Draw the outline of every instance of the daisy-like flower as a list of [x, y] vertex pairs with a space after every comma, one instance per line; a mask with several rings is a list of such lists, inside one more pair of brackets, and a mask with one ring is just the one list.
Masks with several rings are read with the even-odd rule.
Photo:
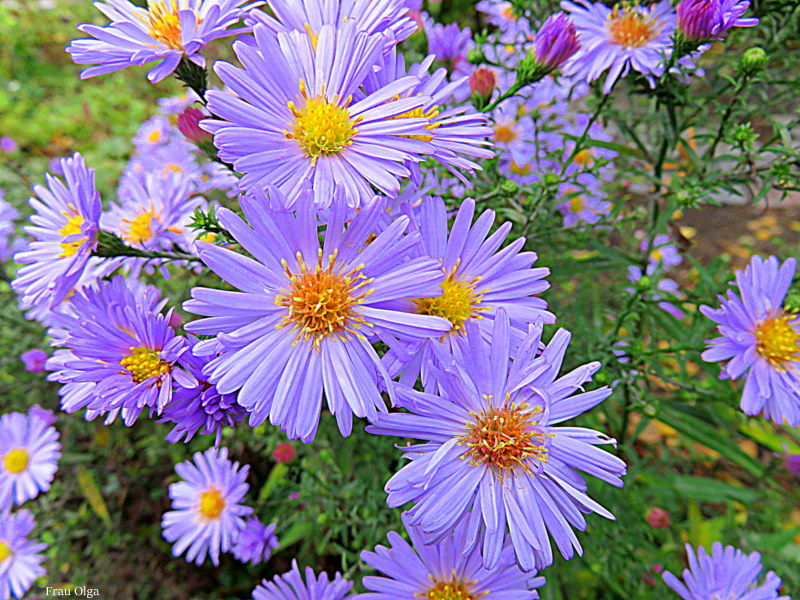
[[420, 374], [427, 390], [431, 383], [429, 370], [435, 361], [437, 347], [451, 352], [454, 343], [465, 335], [467, 323], [475, 322], [486, 337], [490, 337], [495, 316], [501, 307], [509, 315], [517, 343], [522, 339], [529, 323], [541, 319], [547, 323], [555, 323], [555, 316], [547, 310], [547, 302], [535, 296], [548, 289], [549, 268], [531, 268], [538, 256], [532, 252], [521, 252], [525, 239], [519, 238], [501, 250], [512, 226], [509, 221], [489, 236], [495, 219], [495, 211], [487, 210], [473, 223], [475, 201], [469, 198], [462, 203], [449, 230], [446, 208], [442, 198], [423, 199], [415, 224], [423, 240], [422, 254], [438, 261], [442, 274], [441, 294], [431, 298], [413, 298], [416, 312], [423, 315], [431, 315], [447, 319], [453, 328], [441, 338], [424, 340], [404, 346], [388, 355], [385, 361], [390, 374], [394, 376], [403, 370], [402, 382], [412, 386]]
[[385, 44], [392, 47], [410, 36], [418, 26], [408, 15], [408, 11], [402, 0], [268, 0], [268, 5], [274, 17], [261, 10], [252, 11], [249, 15], [248, 24], [263, 23], [274, 32], [303, 31], [313, 37], [318, 35], [323, 26], [330, 25], [337, 27], [349, 21], [356, 22], [358, 30], [371, 34], [387, 33]]
[[404, 77], [356, 101], [365, 78], [377, 63], [382, 52], [381, 37], [360, 32], [355, 22], [350, 21], [337, 28], [325, 24], [315, 38], [298, 31], [274, 34], [264, 25], [255, 25], [255, 45], [244, 41], [234, 42], [234, 49], [244, 69], [222, 62], [216, 63], [215, 70], [234, 95], [219, 91], [208, 91], [208, 108], [222, 120], [204, 121], [204, 126], [213, 133], [220, 158], [232, 164], [237, 171], [245, 174], [240, 181], [242, 189], [272, 185], [281, 189], [292, 202], [302, 187], [313, 186], [315, 204], [324, 209], [330, 204], [334, 185], [343, 190], [345, 198], [354, 207], [372, 196], [371, 184], [390, 196], [396, 196], [400, 188], [399, 177], [409, 177], [411, 172], [401, 163], [432, 151], [430, 143], [421, 138], [430, 135], [428, 118], [398, 118], [425, 105], [429, 99], [423, 96], [404, 97], [421, 82], [415, 77]]
[[710, 556], [701, 546], [696, 553], [690, 544], [686, 545], [689, 568], [683, 571], [683, 582], [670, 572], [663, 573], [664, 582], [685, 600], [790, 600], [789, 596], [778, 596], [782, 580], [773, 572], [768, 572], [763, 583], [759, 585], [757, 580], [762, 569], [760, 553], [754, 552], [750, 556], [731, 546], [723, 547], [720, 542], [714, 542]]
[[282, 575], [276, 576], [272, 582], [264, 581], [253, 591], [253, 600], [343, 600], [351, 590], [353, 583], [343, 578], [340, 573], [336, 573], [333, 581], [329, 580], [327, 573], [316, 576], [312, 568], [306, 567], [305, 572], [305, 581], [295, 559], [292, 563], [292, 570]]
[[75, 315], [63, 344], [66, 348], [57, 351], [47, 362], [47, 368], [54, 371], [47, 378], [61, 383], [62, 408], [69, 413], [86, 406], [93, 411], [108, 412], [121, 410], [126, 425], [131, 425], [145, 407], [159, 414], [172, 397], [174, 380], [183, 387], [192, 387], [197, 383], [192, 376], [178, 367], [176, 363], [187, 348], [186, 340], [176, 334], [169, 324], [170, 312], [165, 315], [155, 308], [150, 296], [135, 293], [121, 275], [109, 281], [100, 281], [94, 286], [78, 291], [69, 299]]
[[190, 335], [188, 340], [189, 350], [182, 356], [181, 365], [196, 379], [191, 387], [175, 386], [172, 399], [166, 406], [162, 418], [159, 422], [171, 422], [176, 425], [166, 438], [171, 444], [183, 440], [188, 443], [199, 430], [202, 435], [215, 434], [215, 445], [219, 446], [224, 427], [232, 427], [247, 415], [247, 411], [238, 404], [236, 393], [221, 394], [214, 385], [208, 382], [203, 370], [211, 358], [194, 356], [190, 351], [197, 345], [197, 338]]
[[562, 0], [561, 7], [570, 13], [577, 28], [581, 47], [573, 62], [574, 67], [572, 71], [588, 81], [593, 81], [608, 71], [603, 90], [608, 94], [615, 82], [626, 75], [631, 68], [645, 75], [660, 75], [662, 70], [660, 65], [671, 51], [671, 39], [676, 23], [676, 16], [669, 0], [662, 0], [649, 6], [623, 2], [611, 8], [600, 2], [593, 3], [588, 0], [578, 0], [574, 3], [567, 0]]
[[4, 199], [5, 191], [0, 187], [0, 263], [3, 263], [9, 259], [13, 253], [14, 245], [11, 239], [15, 231], [15, 226], [14, 222], [19, 216], [18, 211]]
[[[190, 226], [192, 214], [196, 208], [205, 206], [205, 199], [192, 193], [191, 180], [180, 173], [170, 173], [163, 175], [156, 173], [149, 173], [141, 177], [130, 174], [126, 175], [120, 185], [119, 195], [122, 203], [112, 205], [107, 213], [103, 215], [102, 224], [105, 229], [116, 234], [130, 246], [144, 250], [168, 251], [175, 247], [190, 253], [195, 235]], [[135, 272], [151, 259], [133, 257], [125, 260], [125, 265], [133, 267]]]
[[423, 440], [422, 444], [403, 448], [409, 462], [385, 484], [390, 508], [413, 502], [407, 521], [437, 541], [461, 525], [471, 532], [465, 541], [464, 554], [480, 542], [483, 566], [491, 571], [501, 563], [506, 542], [509, 538], [520, 567], [526, 571], [543, 568], [553, 563], [550, 537], [566, 559], [583, 552], [573, 529], [585, 530], [584, 514], [594, 512], [613, 520], [613, 515], [588, 496], [581, 470], [615, 486], [623, 486], [620, 477], [626, 473], [625, 462], [597, 447], [617, 442], [596, 431], [577, 427], [553, 427], [601, 403], [612, 391], [607, 387], [585, 392], [582, 387], [601, 366], [595, 361], [558, 378], [570, 334], [561, 328], [542, 352], [541, 325], [532, 326], [516, 352], [512, 352], [511, 326], [503, 308], [498, 310], [491, 339], [487, 341], [476, 323], [467, 323], [467, 336], [459, 340], [453, 362], [433, 370], [440, 396], [419, 392], [409, 387], [397, 386], [397, 404], [411, 412], [381, 415], [377, 423], [366, 428], [371, 433]]
[[59, 432], [38, 416], [14, 412], [3, 415], [0, 419], [0, 510], [8, 508], [13, 504], [21, 504], [48, 490], [58, 468], [57, 464], [60, 454]]
[[[391, 547], [377, 546], [375, 552], [365, 551], [361, 553], [362, 560], [385, 576], [365, 576], [362, 581], [364, 587], [372, 591], [358, 596], [359, 600], [407, 600], [412, 597], [433, 600], [471, 600], [477, 598], [488, 600], [534, 600], [540, 597], [535, 590], [545, 584], [544, 578], [522, 571], [516, 563], [513, 550], [508, 542], [504, 545], [498, 564], [493, 570], [487, 570], [483, 565], [479, 551], [468, 539], [474, 534], [461, 525], [451, 534], [434, 543], [418, 528], [409, 525], [407, 516], [403, 515], [403, 521], [411, 541], [411, 545], [395, 532], [389, 532], [387, 538]], [[473, 549], [465, 554], [463, 549], [471, 545]]]
[[707, 41], [713, 39], [722, 39], [732, 27], [749, 27], [757, 25], [760, 20], [756, 17], [743, 17], [749, 8], [750, 2], [746, 0], [682, 0], [677, 7], [677, 17], [679, 30], [687, 39], [695, 41]]
[[175, 129], [167, 117], [160, 115], [155, 115], [142, 124], [133, 139], [137, 153], [147, 153], [158, 147], [163, 145], [175, 138]]
[[[669, 234], [659, 234], [653, 239], [652, 248], [648, 257], [648, 274], [650, 274], [660, 265], [667, 269], [678, 265], [683, 261], [679, 250], [674, 244]], [[647, 251], [647, 243], [645, 239], [640, 244], [640, 250]]]
[[20, 510], [14, 513], [0, 512], [0, 599], [6, 600], [10, 598], [22, 598], [32, 585], [35, 580], [47, 572], [41, 565], [45, 557], [42, 553], [47, 547], [46, 543], [30, 540], [29, 536], [35, 526], [34, 514], [27, 510]]
[[16, 262], [23, 264], [11, 286], [20, 296], [21, 308], [26, 309], [35, 306], [51, 307], [57, 305], [66, 297], [80, 277], [92, 253], [97, 246], [98, 224], [102, 208], [99, 194], [95, 188], [94, 169], [88, 169], [82, 156], [76, 152], [72, 157], [60, 159], [59, 163], [64, 175], [64, 182], [46, 173], [47, 186], [37, 185], [32, 189], [38, 198], [30, 198], [29, 202], [35, 213], [30, 218], [33, 225], [23, 228], [33, 239], [24, 251], [18, 252], [14, 258]]
[[219, 38], [236, 35], [249, 29], [242, 27], [229, 29], [243, 18], [252, 7], [262, 4], [258, 2], [245, 3], [249, 0], [148, 0], [146, 8], [138, 6], [127, 0], [107, 0], [93, 3], [110, 21], [108, 26], [100, 26], [87, 23], [79, 25], [78, 29], [92, 37], [72, 40], [66, 50], [77, 65], [94, 65], [80, 72], [83, 79], [114, 72], [130, 66], [143, 66], [160, 60], [148, 73], [148, 79], [155, 84], [175, 71], [183, 57], [204, 68], [206, 60], [200, 53], [209, 42]]
[[784, 300], [796, 270], [797, 260], [791, 257], [781, 265], [776, 257], [772, 256], [765, 260], [756, 255], [745, 270], [736, 272], [735, 282], [739, 295], [729, 289], [726, 296], [718, 296], [722, 308], [700, 307], [701, 312], [716, 323], [721, 337], [708, 341], [709, 346], [702, 356], [706, 362], [728, 361], [722, 368], [721, 377], [736, 380], [745, 375], [745, 384], [742, 392], [741, 409], [748, 415], [761, 415], [777, 424], [800, 425], [800, 319], [793, 310], [784, 307]]
[[469, 66], [466, 59], [468, 51], [474, 46], [471, 32], [468, 27], [461, 29], [458, 23], [441, 24], [436, 22], [431, 18], [427, 18], [424, 23], [425, 31], [428, 41], [428, 52], [436, 57], [436, 59], [446, 64], [450, 70], [463, 73], [469, 75]]
[[602, 216], [610, 213], [612, 207], [611, 203], [603, 199], [605, 195], [602, 191], [593, 191], [583, 188], [579, 188], [569, 185], [563, 185], [559, 195], [565, 200], [556, 207], [564, 216], [564, 226], [569, 227], [581, 224], [593, 224], [599, 222]]
[[227, 448], [211, 448], [202, 453], [195, 453], [192, 460], [177, 464], [174, 471], [184, 480], [169, 485], [169, 495], [172, 500], [172, 509], [162, 516], [163, 537], [174, 545], [172, 553], [176, 558], [187, 551], [186, 560], [200, 565], [209, 557], [214, 565], [218, 566], [220, 553], [229, 551], [235, 538], [246, 524], [244, 518], [253, 512], [252, 508], [241, 504], [249, 487], [246, 481], [250, 466], [242, 466], [229, 460]]
[[273, 550], [279, 547], [280, 543], [275, 534], [276, 524], [265, 525], [256, 517], [250, 517], [245, 523], [234, 542], [231, 551], [235, 558], [241, 562], [255, 565], [269, 560]]
[[250, 412], [250, 425], [257, 426], [269, 417], [270, 422], [281, 427], [291, 439], [313, 440], [319, 422], [323, 392], [344, 436], [350, 435], [353, 414], [373, 420], [386, 408], [380, 393], [379, 379], [391, 395], [392, 383], [370, 342], [379, 339], [394, 346], [397, 339], [414, 340], [445, 334], [451, 323], [438, 317], [415, 314], [409, 297], [429, 297], [440, 293], [441, 269], [429, 258], [409, 258], [419, 243], [419, 234], [405, 234], [409, 219], [403, 216], [371, 240], [384, 214], [385, 202], [380, 197], [364, 205], [345, 229], [345, 207], [342, 201], [332, 213], [320, 245], [317, 218], [311, 202], [300, 202], [297, 212], [267, 210], [268, 198], [242, 196], [240, 203], [250, 226], [226, 208], [217, 212], [221, 223], [253, 258], [207, 243], [198, 243], [199, 256], [221, 278], [240, 291], [194, 288], [185, 309], [208, 318], [186, 324], [186, 329], [198, 335], [220, 335], [197, 345], [195, 353], [220, 353], [205, 368], [209, 379], [222, 394], [238, 391], [238, 402]]
[[[396, 118], [424, 118], [430, 120], [426, 128], [429, 132], [420, 138], [431, 143], [433, 158], [467, 183], [460, 171], [471, 173], [482, 169], [479, 164], [467, 157], [488, 159], [495, 155], [489, 148], [493, 145], [487, 139], [494, 132], [488, 124], [486, 116], [476, 111], [471, 103], [446, 108], [446, 103], [450, 102], [454, 93], [458, 88], [467, 85], [468, 77], [456, 78], [449, 83], [447, 70], [443, 67], [432, 73], [428, 72], [435, 59], [432, 54], [420, 63], [413, 64], [406, 73], [405, 59], [402, 54], [396, 54], [394, 47], [379, 63], [379, 69], [368, 76], [364, 85], [367, 94], [373, 94], [408, 75], [419, 78], [420, 83], [401, 96], [389, 101], [393, 102], [403, 97], [421, 96], [428, 99], [425, 104]], [[418, 182], [421, 178], [418, 166], [411, 160], [412, 177]]]

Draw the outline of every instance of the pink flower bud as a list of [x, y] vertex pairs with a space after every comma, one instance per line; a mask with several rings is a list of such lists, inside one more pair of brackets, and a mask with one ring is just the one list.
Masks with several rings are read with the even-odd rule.
[[211, 140], [212, 135], [199, 127], [199, 122], [208, 117], [199, 108], [189, 107], [179, 114], [177, 126], [181, 133], [191, 142], [198, 144]]
[[285, 464], [291, 462], [295, 458], [296, 454], [294, 447], [291, 443], [285, 442], [277, 445], [277, 446], [273, 452], [273, 456], [277, 462]]

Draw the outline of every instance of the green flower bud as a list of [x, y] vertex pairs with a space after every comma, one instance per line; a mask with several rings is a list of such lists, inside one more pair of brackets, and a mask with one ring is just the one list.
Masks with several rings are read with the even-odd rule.
[[641, 292], [645, 292], [650, 290], [652, 285], [652, 281], [650, 277], [646, 275], [643, 275], [636, 284], [637, 291]]
[[480, 64], [485, 62], [486, 58], [481, 46], [477, 45], [471, 48], [467, 53], [467, 61], [471, 64]]
[[765, 68], [768, 60], [768, 56], [762, 47], [754, 47], [747, 50], [742, 56], [740, 60], [739, 67], [744, 74], [753, 75]]
[[507, 194], [516, 194], [519, 190], [519, 185], [514, 181], [510, 179], [504, 179], [501, 184], [500, 187], [503, 192]]

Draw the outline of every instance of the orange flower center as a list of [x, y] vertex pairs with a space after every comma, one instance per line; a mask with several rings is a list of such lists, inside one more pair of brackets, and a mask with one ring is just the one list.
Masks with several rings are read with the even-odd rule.
[[141, 13], [139, 17], [148, 28], [148, 34], [154, 39], [173, 49], [183, 50], [181, 38], [181, 26], [180, 22], [178, 0], [148, 0], [148, 10]]
[[644, 46], [657, 37], [661, 28], [654, 17], [647, 18], [639, 12], [637, 8], [625, 2], [621, 7], [616, 5], [606, 20], [606, 26], [614, 43], [627, 48], [636, 48]]
[[471, 318], [481, 318], [480, 312], [488, 310], [488, 307], [481, 307], [482, 296], [487, 290], [476, 292], [475, 287], [480, 279], [479, 277], [469, 280], [459, 279], [456, 274], [458, 264], [441, 284], [442, 295], [432, 298], [422, 298], [413, 300], [417, 307], [416, 313], [420, 314], [436, 316], [447, 319], [454, 326], [447, 334], [464, 334], [464, 324]]
[[373, 281], [365, 277], [361, 271], [363, 264], [346, 271], [336, 263], [336, 252], [329, 256], [327, 265], [323, 266], [322, 253], [320, 249], [316, 266], [310, 267], [298, 251], [297, 258], [298, 273], [292, 272], [283, 260], [283, 265], [290, 282], [290, 288], [275, 297], [274, 303], [288, 309], [288, 313], [279, 326], [291, 326], [297, 333], [297, 341], [312, 339], [316, 348], [325, 337], [335, 336], [345, 340], [351, 335], [362, 336], [357, 330], [362, 326], [371, 326], [358, 314], [356, 307], [373, 291], [361, 289]]
[[763, 320], [756, 325], [755, 335], [757, 342], [756, 351], [774, 367], [780, 370], [785, 370], [788, 363], [800, 360], [800, 336], [793, 326], [791, 322], [797, 316], [793, 314], [783, 312], [777, 316]]
[[494, 132], [493, 139], [495, 142], [507, 144], [517, 140], [519, 137], [518, 133], [511, 122], [506, 122], [504, 123], [497, 123], [494, 128]]
[[225, 507], [225, 500], [221, 493], [215, 488], [211, 487], [206, 491], [201, 494], [199, 510], [201, 517], [207, 520], [219, 520], [222, 513]]
[[30, 456], [27, 450], [22, 448], [13, 449], [7, 453], [3, 459], [4, 469], [11, 474], [18, 474], [26, 470], [28, 466]]
[[548, 451], [545, 445], [546, 438], [552, 436], [539, 430], [536, 426], [542, 409], [538, 406], [531, 409], [527, 404], [508, 403], [509, 395], [506, 396], [507, 404], [501, 408], [487, 408], [478, 414], [471, 412], [474, 421], [467, 423], [467, 432], [461, 437], [460, 444], [464, 444], [468, 448], [461, 458], [469, 458], [470, 466], [488, 465], [497, 471], [501, 479], [505, 473], [516, 469], [521, 469], [530, 474], [534, 474], [530, 464], [530, 459], [535, 459], [543, 463], [547, 462]]
[[454, 572], [450, 580], [443, 580], [433, 579], [434, 585], [425, 592], [415, 594], [416, 597], [427, 600], [473, 600], [489, 592], [487, 591], [476, 594], [470, 592], [470, 588], [476, 581], [466, 583], [461, 581]]

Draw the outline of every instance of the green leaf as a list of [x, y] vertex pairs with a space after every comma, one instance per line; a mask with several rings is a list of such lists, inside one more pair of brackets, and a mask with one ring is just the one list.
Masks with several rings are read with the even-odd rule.
[[736, 501], [746, 504], [758, 499], [758, 492], [745, 487], [740, 487], [721, 481], [700, 476], [679, 475], [674, 478], [675, 488], [683, 495], [699, 502], [719, 502], [724, 499]]
[[279, 552], [292, 545], [312, 532], [314, 528], [314, 524], [310, 521], [300, 521], [302, 522], [295, 523], [286, 533], [279, 536], [279, 540], [280, 544], [276, 551]]
[[[586, 137], [583, 141], [583, 145], [593, 147], [597, 147], [610, 150], [629, 156], [640, 159], [646, 159], [642, 152], [636, 149], [623, 144]], [[562, 132], [562, 136], [573, 141], [577, 141], [581, 138], [579, 136]]]
[[271, 471], [267, 479], [258, 496], [258, 503], [263, 504], [269, 497], [276, 485], [285, 478], [289, 468], [284, 463], [276, 463], [276, 464]]
[[782, 452], [787, 451], [791, 453], [800, 453], [800, 444], [797, 444], [788, 437], [775, 430], [769, 422], [759, 419], [749, 421], [740, 426], [739, 430], [753, 440], [775, 452]]
[[92, 510], [107, 526], [111, 526], [112, 524], [107, 507], [102, 495], [95, 482], [90, 471], [81, 465], [77, 466], [77, 478], [79, 489], [88, 502]]
[[[740, 466], [756, 477], [762, 477], [765, 469], [763, 465], [743, 451], [731, 437], [732, 431], [723, 432], [717, 424], [706, 418], [707, 412], [702, 409], [674, 403], [664, 404], [658, 418], [691, 440], [720, 453], [723, 457]], [[767, 479], [772, 485], [776, 485], [773, 479]]]

